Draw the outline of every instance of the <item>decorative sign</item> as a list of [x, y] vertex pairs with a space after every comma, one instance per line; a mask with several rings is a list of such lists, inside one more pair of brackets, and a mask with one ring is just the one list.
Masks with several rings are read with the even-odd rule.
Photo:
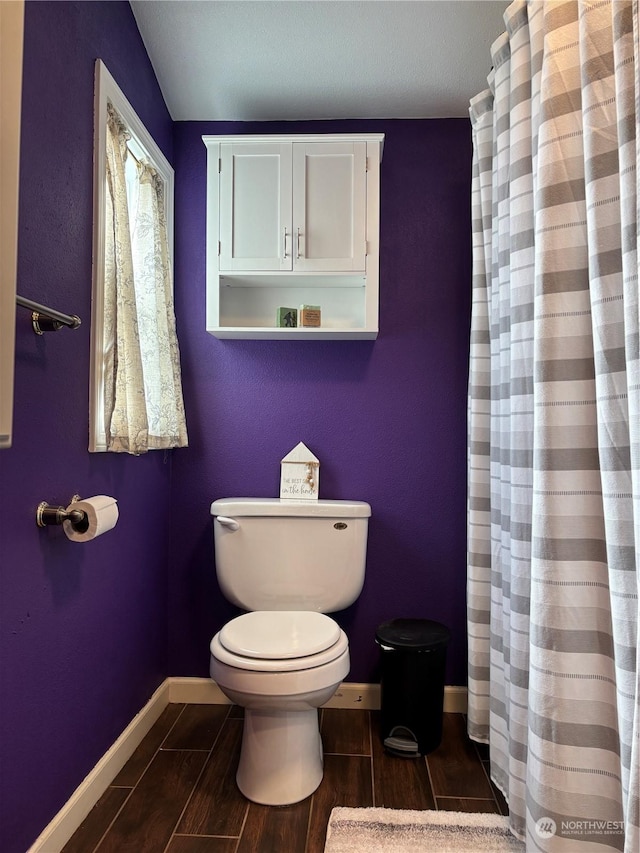
[[321, 327], [321, 307], [316, 305], [306, 305], [302, 304], [300, 308], [300, 325], [304, 327]]
[[278, 307], [276, 314], [276, 327], [281, 328], [293, 327], [293, 328], [297, 327], [298, 310], [294, 308]]
[[317, 458], [301, 441], [281, 462], [281, 475], [280, 498], [291, 500], [317, 500], [319, 492], [319, 470], [320, 464]]

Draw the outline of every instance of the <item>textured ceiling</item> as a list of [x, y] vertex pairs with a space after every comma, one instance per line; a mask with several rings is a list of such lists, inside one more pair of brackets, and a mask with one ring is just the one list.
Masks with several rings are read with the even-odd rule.
[[467, 116], [469, 99], [484, 87], [491, 66], [490, 45], [504, 31], [503, 14], [508, 2], [487, 0], [300, 0], [131, 0], [131, 5], [173, 120], [289, 120], [346, 118], [413, 118]]

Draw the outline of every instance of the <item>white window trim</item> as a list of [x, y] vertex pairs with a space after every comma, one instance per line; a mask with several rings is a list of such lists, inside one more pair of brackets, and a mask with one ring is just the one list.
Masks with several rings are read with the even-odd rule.
[[15, 344], [15, 324], [18, 224], [19, 174], [24, 5], [22, 1], [11, 3], [0, 3], [0, 192], [0, 448], [9, 448], [12, 442]]
[[97, 58], [95, 66], [94, 103], [94, 166], [93, 233], [93, 267], [89, 399], [89, 452], [103, 452], [108, 449], [104, 426], [104, 367], [103, 352], [104, 306], [105, 216], [107, 105], [109, 100], [127, 126], [134, 140], [162, 178], [165, 194], [165, 205], [170, 261], [173, 271], [174, 201], [174, 170], [101, 60]]

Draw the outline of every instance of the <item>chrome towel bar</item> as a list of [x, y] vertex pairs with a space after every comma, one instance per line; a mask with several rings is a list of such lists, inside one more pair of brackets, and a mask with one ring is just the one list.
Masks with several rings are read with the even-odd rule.
[[75, 315], [68, 315], [50, 308], [26, 298], [16, 295], [16, 304], [24, 308], [32, 310], [32, 323], [34, 330], [37, 334], [42, 334], [46, 331], [57, 331], [62, 325], [75, 329], [81, 325], [81, 321], [79, 317]]

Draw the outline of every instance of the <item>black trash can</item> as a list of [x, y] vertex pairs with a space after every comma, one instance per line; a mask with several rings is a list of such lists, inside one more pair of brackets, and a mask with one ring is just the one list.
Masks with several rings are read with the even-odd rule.
[[441, 742], [442, 730], [446, 651], [450, 636], [450, 630], [439, 622], [423, 619], [405, 619], [399, 618], [381, 624], [376, 631], [375, 639], [381, 649], [381, 737], [386, 750], [393, 755], [411, 758], [424, 755], [436, 749]]

